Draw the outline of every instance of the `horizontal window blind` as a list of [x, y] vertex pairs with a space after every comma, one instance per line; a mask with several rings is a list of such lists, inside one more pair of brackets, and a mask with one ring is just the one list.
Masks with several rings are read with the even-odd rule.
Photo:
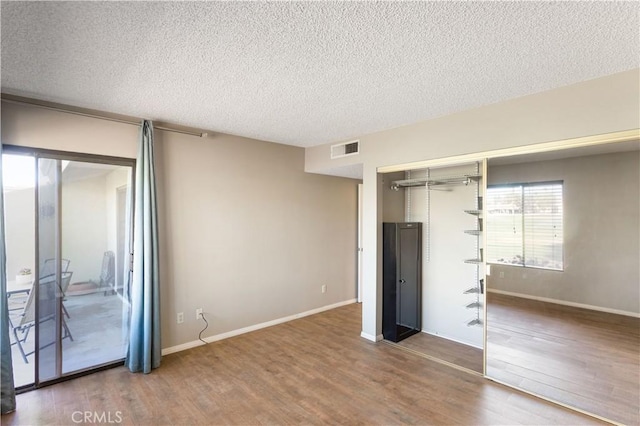
[[563, 182], [546, 182], [545, 183], [519, 184], [488, 187], [486, 202], [487, 224], [487, 258], [488, 262], [558, 270], [563, 270]]
[[491, 262], [515, 264], [523, 264], [523, 231], [522, 208], [522, 186], [505, 186], [488, 188], [486, 200], [487, 224], [487, 260]]

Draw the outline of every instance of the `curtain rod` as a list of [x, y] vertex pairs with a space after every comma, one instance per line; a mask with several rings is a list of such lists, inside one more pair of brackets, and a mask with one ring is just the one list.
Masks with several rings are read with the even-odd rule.
[[[14, 104], [31, 106], [81, 116], [109, 121], [138, 126], [140, 126], [142, 119], [138, 119], [134, 117], [117, 114], [109, 114], [97, 110], [81, 109], [61, 104], [1, 93], [1, 101]], [[206, 137], [208, 133], [173, 128], [162, 124], [158, 125], [153, 124], [154, 129], [200, 137]]]

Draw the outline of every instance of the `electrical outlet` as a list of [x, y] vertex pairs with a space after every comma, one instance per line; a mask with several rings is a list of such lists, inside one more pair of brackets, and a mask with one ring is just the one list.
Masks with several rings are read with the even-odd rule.
[[499, 276], [500, 278], [504, 278], [504, 271], [500, 271]]
[[178, 324], [182, 324], [184, 321], [184, 314], [183, 312], [179, 312], [178, 314], [177, 312], [177, 322]]
[[196, 319], [198, 320], [202, 318], [203, 310], [202, 308], [198, 308], [197, 310], [196, 308]]
[[327, 289], [327, 286], [326, 285], [322, 285], [321, 287], [321, 291], [322, 293], [326, 293]]

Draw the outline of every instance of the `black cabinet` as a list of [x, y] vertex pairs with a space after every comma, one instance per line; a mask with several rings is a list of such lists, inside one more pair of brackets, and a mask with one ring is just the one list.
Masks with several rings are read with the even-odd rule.
[[386, 340], [397, 342], [421, 330], [421, 305], [422, 281], [421, 270], [422, 224], [415, 222], [405, 223], [383, 223], [383, 335]]

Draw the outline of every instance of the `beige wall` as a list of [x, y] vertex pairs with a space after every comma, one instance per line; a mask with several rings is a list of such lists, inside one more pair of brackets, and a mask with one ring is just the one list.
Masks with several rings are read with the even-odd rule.
[[404, 190], [395, 191], [391, 189], [391, 182], [405, 179], [405, 172], [397, 172], [382, 175], [382, 189], [381, 187], [383, 203], [383, 222], [402, 222], [406, 221], [405, 214], [405, 203]]
[[[215, 335], [354, 299], [356, 295], [356, 228], [357, 180], [305, 174], [303, 149], [219, 134], [207, 138], [157, 131], [156, 136], [156, 165], [158, 175], [162, 297], [162, 335], [164, 348], [196, 340], [203, 323], [195, 319], [195, 308], [203, 308], [211, 325], [203, 336]], [[3, 103], [2, 116], [2, 143], [135, 158], [138, 127]], [[185, 312], [185, 323], [176, 325], [176, 312]], [[321, 293], [321, 285], [327, 285], [327, 293]]]
[[365, 168], [386, 166], [505, 148], [555, 141], [632, 129], [640, 128], [640, 68], [625, 72], [458, 113], [401, 127], [359, 137], [360, 143], [361, 154], [331, 160], [330, 155], [330, 143], [306, 149], [305, 171], [320, 173], [324, 170], [352, 164], [363, 163]]
[[640, 68], [629, 71], [459, 113], [373, 134], [359, 136], [361, 153], [359, 155], [330, 160], [330, 146], [337, 141], [306, 149], [305, 158], [305, 170], [315, 173], [353, 164], [362, 164], [363, 170], [363, 316], [363, 337], [373, 340], [381, 337], [381, 312], [379, 300], [381, 292], [381, 230], [382, 216], [379, 212], [382, 198], [377, 171], [378, 167], [408, 163], [504, 148], [529, 145], [640, 128]]
[[1, 106], [2, 127], [1, 131], [3, 144], [7, 144], [83, 153], [130, 158], [135, 158], [137, 154], [137, 148], [135, 141], [139, 132], [138, 126], [124, 124], [49, 110], [33, 106], [17, 105], [2, 101]]
[[531, 182], [562, 180], [564, 184], [564, 268], [562, 272], [502, 265], [493, 265], [488, 283], [489, 288], [532, 296], [588, 305], [638, 314], [640, 310], [640, 155], [638, 151], [580, 157], [559, 160], [488, 167], [488, 184]]
[[[157, 158], [159, 189], [162, 196], [160, 226], [163, 267], [163, 329], [164, 347], [195, 339], [203, 324], [195, 320], [195, 308], [203, 308], [210, 323], [208, 334], [218, 334], [355, 298], [356, 294], [356, 227], [357, 181], [303, 173], [304, 153], [303, 149], [227, 136], [204, 139], [184, 136], [173, 133], [162, 133], [157, 139]], [[185, 312], [186, 324], [177, 325], [174, 316], [181, 311]], [[321, 285], [327, 285], [327, 293], [321, 294]]]

